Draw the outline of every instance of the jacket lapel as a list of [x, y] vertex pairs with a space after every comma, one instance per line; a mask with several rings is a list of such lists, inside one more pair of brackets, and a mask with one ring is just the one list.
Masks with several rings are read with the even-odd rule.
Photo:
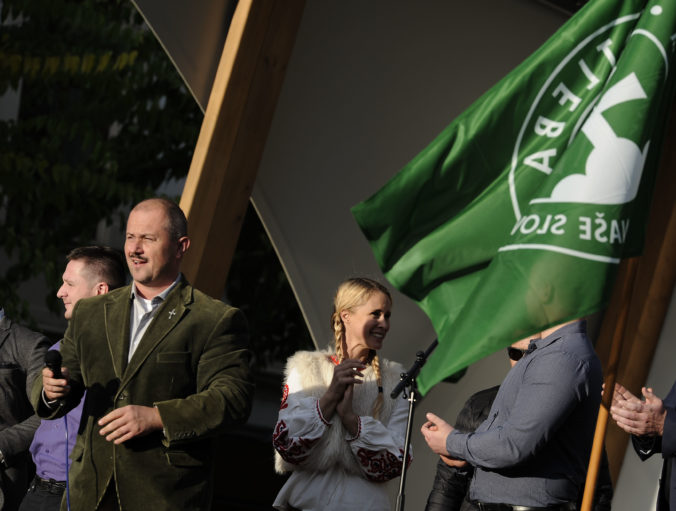
[[105, 328], [109, 350], [111, 354], [115, 375], [120, 379], [127, 365], [128, 352], [129, 348], [130, 314], [130, 298], [131, 288], [127, 287], [128, 292], [120, 294], [114, 298], [110, 298], [104, 305], [104, 314]]
[[[192, 288], [182, 279], [174, 290], [170, 292], [165, 301], [161, 304], [140, 341], [122, 377], [121, 388], [131, 379], [154, 349], [181, 320], [187, 311], [187, 307], [192, 301]], [[129, 343], [127, 341], [127, 354]]]

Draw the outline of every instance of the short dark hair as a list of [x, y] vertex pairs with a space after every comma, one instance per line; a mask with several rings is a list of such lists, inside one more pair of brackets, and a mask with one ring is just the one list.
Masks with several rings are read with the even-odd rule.
[[107, 283], [109, 291], [126, 285], [126, 263], [123, 255], [121, 251], [107, 246], [94, 245], [74, 248], [66, 257], [66, 261], [82, 260], [85, 262], [88, 272], [98, 280], [102, 281]]

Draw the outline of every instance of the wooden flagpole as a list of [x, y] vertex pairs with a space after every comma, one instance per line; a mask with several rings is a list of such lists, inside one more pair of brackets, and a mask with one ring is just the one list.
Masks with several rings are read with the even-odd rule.
[[619, 272], [617, 282], [621, 287], [619, 294], [621, 305], [620, 313], [613, 332], [610, 354], [604, 377], [604, 392], [597, 420], [595, 434], [589, 464], [582, 503], [580, 511], [591, 511], [605, 439], [610, 407], [620, 358], [634, 282], [636, 277], [638, 262], [638, 256], [625, 261], [623, 271]]

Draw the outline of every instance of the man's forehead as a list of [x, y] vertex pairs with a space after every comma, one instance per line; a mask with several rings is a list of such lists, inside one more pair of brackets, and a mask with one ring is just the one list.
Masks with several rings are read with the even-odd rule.
[[162, 233], [166, 233], [167, 231], [166, 227], [159, 225], [131, 225], [128, 223], [126, 230], [127, 234], [132, 234], [136, 236], [158, 235]]
[[67, 264], [62, 277], [63, 280], [74, 280], [80, 277], [85, 278], [89, 276], [87, 260], [83, 258], [77, 259], [70, 260]]
[[69, 260], [64, 271], [64, 276], [66, 273], [70, 274], [74, 274], [78, 273], [83, 269], [84, 265], [84, 261], [80, 259]]
[[156, 234], [163, 230], [168, 230], [168, 217], [164, 208], [156, 206], [146, 206], [141, 208], [136, 208], [131, 212], [127, 221], [127, 232], [133, 232], [135, 234]]

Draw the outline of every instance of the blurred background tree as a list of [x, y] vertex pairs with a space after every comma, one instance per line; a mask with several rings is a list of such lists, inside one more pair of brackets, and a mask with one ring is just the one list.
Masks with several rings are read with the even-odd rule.
[[[61, 307], [56, 295], [66, 255], [72, 247], [93, 243], [104, 225], [120, 230], [118, 248], [122, 245], [124, 220], [131, 204], [152, 195], [166, 181], [181, 181], [188, 171], [203, 115], [161, 47], [132, 4], [122, 0], [1, 0], [0, 23], [0, 95], [18, 93], [18, 115], [0, 119], [0, 237], [7, 262], [0, 277], [0, 301], [9, 316], [36, 325], [28, 300], [20, 296], [19, 287], [30, 279], [43, 277], [48, 290], [43, 298], [51, 311], [61, 315]], [[228, 300], [245, 311], [249, 319], [257, 366], [285, 359], [291, 352], [313, 345], [295, 299], [276, 256], [254, 210], [249, 208], [225, 292]]]

